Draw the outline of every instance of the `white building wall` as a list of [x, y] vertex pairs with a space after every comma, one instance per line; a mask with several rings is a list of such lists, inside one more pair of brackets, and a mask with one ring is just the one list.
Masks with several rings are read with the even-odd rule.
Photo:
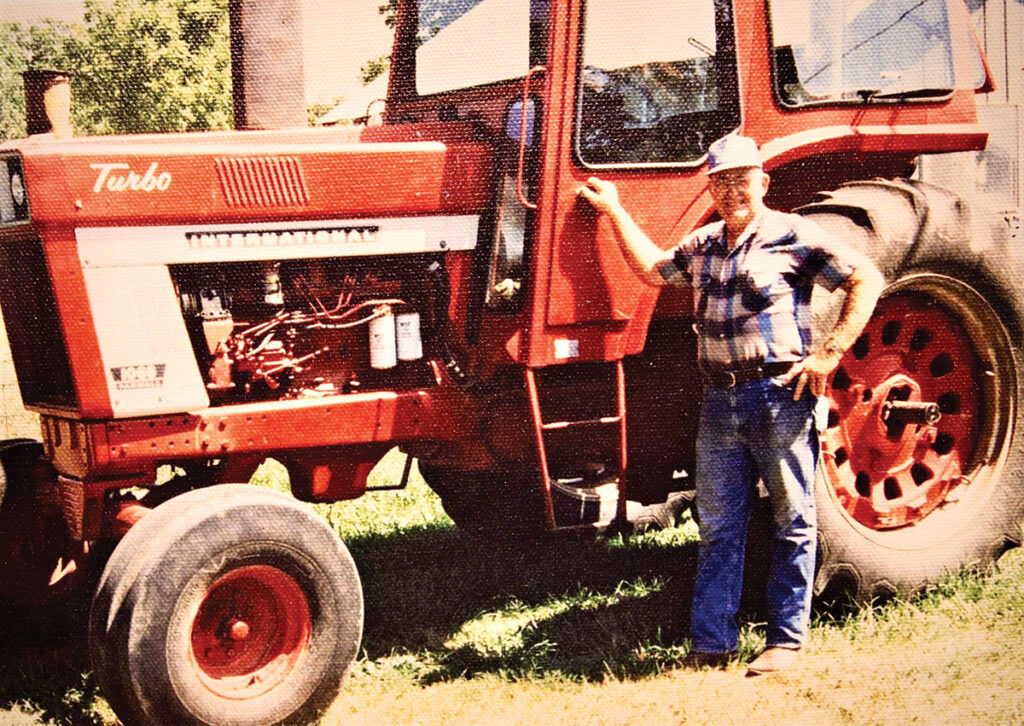
[[1020, 211], [1024, 206], [1024, 176], [1021, 161], [1024, 157], [1024, 0], [966, 0], [981, 48], [985, 55], [995, 87], [993, 92], [977, 95], [979, 122], [990, 133], [987, 148], [980, 152], [926, 156], [920, 159], [918, 177], [951, 189], [971, 200], [989, 206], [1004, 217], [1013, 234], [1020, 239]]
[[983, 103], [998, 105], [1024, 105], [1024, 2], [1020, 0], [970, 0], [968, 4], [971, 10], [978, 36], [989, 63], [990, 70], [996, 82], [997, 90], [983, 97]]

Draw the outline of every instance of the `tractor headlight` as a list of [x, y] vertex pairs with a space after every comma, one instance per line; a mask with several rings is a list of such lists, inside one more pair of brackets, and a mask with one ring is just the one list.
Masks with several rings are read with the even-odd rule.
[[27, 194], [24, 178], [24, 174], [20, 157], [13, 155], [0, 156], [0, 224], [8, 224], [21, 222], [29, 220]]

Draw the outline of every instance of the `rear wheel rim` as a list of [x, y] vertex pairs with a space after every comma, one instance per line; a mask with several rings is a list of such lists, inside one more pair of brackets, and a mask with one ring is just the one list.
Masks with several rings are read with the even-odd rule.
[[303, 590], [291, 576], [277, 568], [265, 565], [248, 565], [231, 571], [217, 580], [207, 589], [192, 623], [190, 642], [190, 661], [199, 680], [214, 694], [231, 700], [255, 698], [271, 690], [284, 681], [297, 669], [309, 647], [312, 625], [309, 605]]
[[[1001, 459], [1016, 402], [1012, 358], [1005, 332], [989, 306], [975, 291], [951, 279], [936, 275], [918, 275], [893, 287], [880, 301], [865, 331], [828, 380], [829, 421], [822, 438], [823, 470], [829, 489], [840, 509], [857, 524], [876, 532], [911, 529], [936, 512], [984, 489], [976, 482]], [[910, 423], [900, 426], [883, 421], [883, 405], [892, 400], [936, 404], [943, 415], [937, 424]]]

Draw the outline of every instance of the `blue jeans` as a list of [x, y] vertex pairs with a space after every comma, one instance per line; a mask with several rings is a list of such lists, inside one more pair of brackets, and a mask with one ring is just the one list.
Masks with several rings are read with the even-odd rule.
[[761, 479], [770, 494], [773, 514], [773, 533], [767, 595], [767, 646], [801, 647], [808, 625], [816, 549], [816, 524], [814, 484], [818, 453], [818, 435], [814, 423], [817, 398], [806, 391], [799, 401], [792, 401], [793, 385], [783, 388], [769, 379], [752, 381], [732, 389], [705, 388], [697, 441], [696, 496], [701, 538], [691, 618], [693, 649], [707, 653], [724, 653], [736, 650], [738, 638], [737, 616], [742, 588], [745, 549], [751, 506], [757, 495], [756, 483]]

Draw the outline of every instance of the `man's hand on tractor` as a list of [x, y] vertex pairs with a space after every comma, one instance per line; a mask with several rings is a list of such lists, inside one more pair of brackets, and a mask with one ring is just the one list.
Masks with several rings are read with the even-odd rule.
[[617, 188], [614, 183], [590, 176], [584, 184], [577, 189], [577, 195], [587, 201], [596, 211], [607, 216], [628, 263], [635, 273], [649, 284], [658, 286], [666, 284], [666, 280], [659, 272], [659, 267], [672, 258], [673, 252], [663, 250], [651, 241], [622, 205]]
[[611, 214], [621, 206], [616, 186], [612, 182], [602, 180], [596, 177], [589, 177], [584, 185], [577, 190], [578, 195], [589, 202], [597, 211], [607, 214]]

